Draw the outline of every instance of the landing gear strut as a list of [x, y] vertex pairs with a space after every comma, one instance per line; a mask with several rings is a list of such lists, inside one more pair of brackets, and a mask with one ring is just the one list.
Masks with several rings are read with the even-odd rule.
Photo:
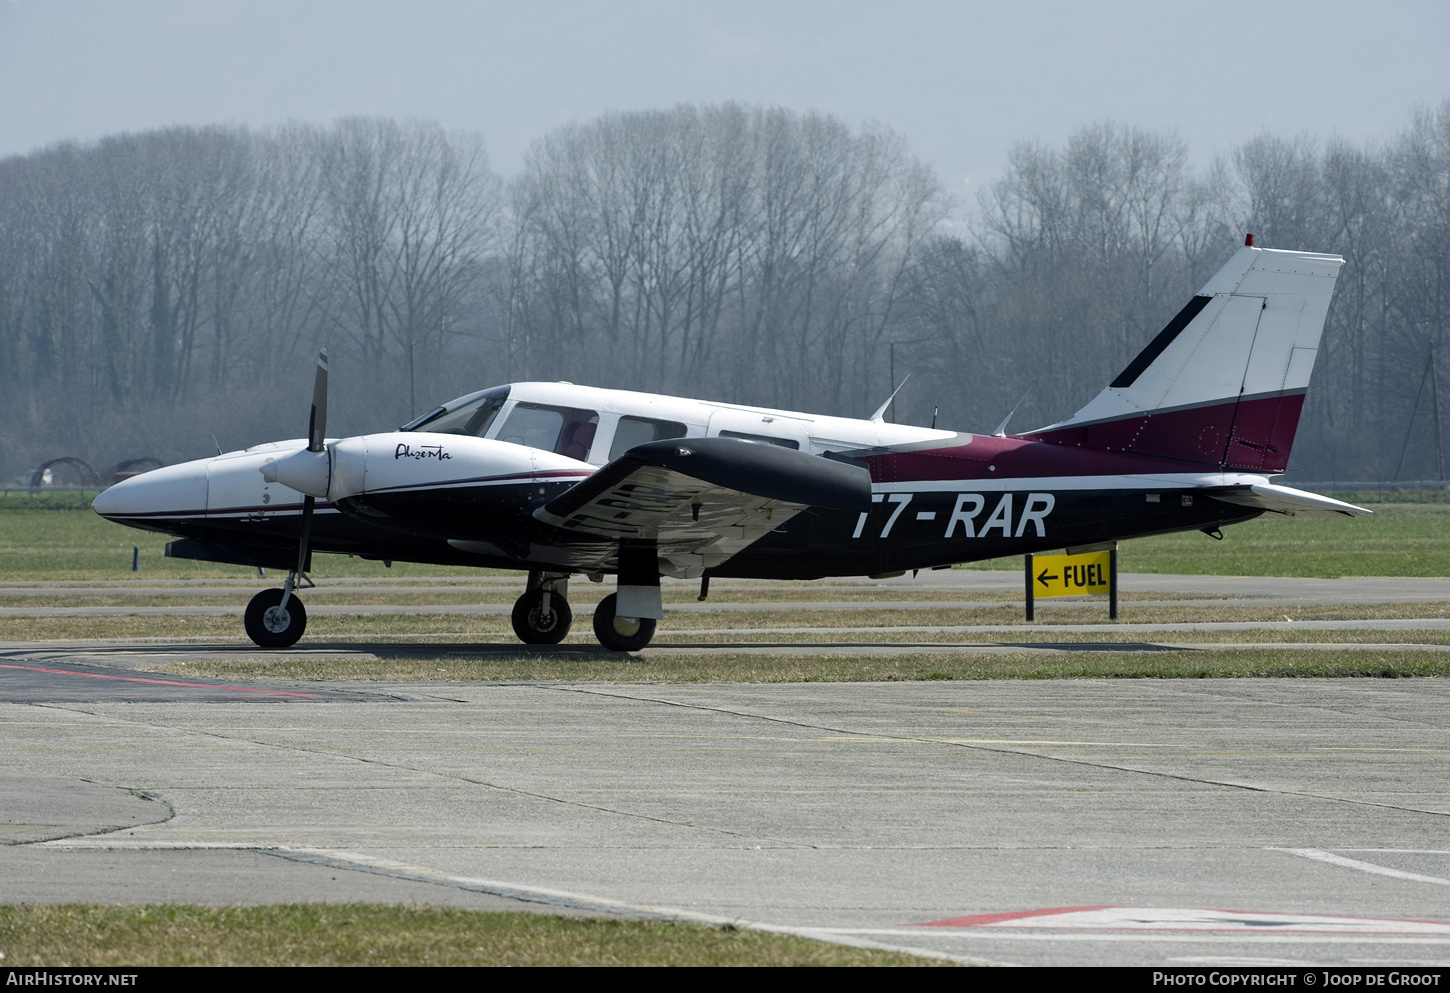
[[600, 602], [593, 615], [593, 628], [596, 636], [603, 647], [615, 651], [638, 651], [647, 646], [655, 634], [657, 621], [653, 618], [620, 616], [616, 615], [617, 594], [611, 594]]
[[512, 611], [512, 626], [519, 639], [527, 644], [559, 644], [568, 633], [572, 622], [572, 611], [567, 601], [568, 574], [537, 571], [530, 571], [527, 590], [517, 600]]

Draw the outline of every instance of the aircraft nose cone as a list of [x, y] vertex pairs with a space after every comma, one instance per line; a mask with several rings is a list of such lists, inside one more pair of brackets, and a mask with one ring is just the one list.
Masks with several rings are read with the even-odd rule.
[[205, 460], [160, 468], [130, 478], [105, 489], [93, 502], [93, 510], [107, 519], [167, 517], [183, 514], [204, 514], [206, 510], [208, 484]]

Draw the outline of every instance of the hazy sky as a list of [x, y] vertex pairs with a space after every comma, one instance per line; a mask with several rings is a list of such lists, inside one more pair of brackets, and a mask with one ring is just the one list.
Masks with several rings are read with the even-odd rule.
[[598, 0], [591, 2], [464, 0], [0, 0], [0, 157], [59, 141], [176, 124], [320, 122], [355, 114], [424, 118], [484, 135], [496, 168], [507, 175], [519, 170], [528, 142], [559, 125], [605, 112], [732, 100], [830, 112], [854, 124], [874, 119], [896, 129], [957, 194], [994, 178], [1013, 142], [1036, 139], [1055, 145], [1085, 123], [1106, 119], [1156, 129], [1177, 128], [1200, 164], [1263, 130], [1378, 141], [1402, 129], [1413, 106], [1435, 106], [1450, 95], [1450, 3], [1445, 0], [1199, 2], [855, 2]]

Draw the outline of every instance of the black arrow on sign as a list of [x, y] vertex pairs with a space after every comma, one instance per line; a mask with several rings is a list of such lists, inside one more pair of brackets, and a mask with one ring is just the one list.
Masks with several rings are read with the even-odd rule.
[[1056, 575], [1048, 575], [1044, 568], [1044, 571], [1036, 577], [1038, 582], [1042, 583], [1046, 587], [1048, 584], [1048, 580], [1056, 580], [1060, 577]]

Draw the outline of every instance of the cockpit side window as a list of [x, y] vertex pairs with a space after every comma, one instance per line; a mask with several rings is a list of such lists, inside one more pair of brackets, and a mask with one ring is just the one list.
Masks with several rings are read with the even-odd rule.
[[490, 427], [508, 397], [509, 387], [502, 387], [489, 390], [477, 395], [438, 408], [400, 429], [406, 431], [421, 431], [482, 437]]
[[633, 447], [653, 441], [685, 437], [687, 433], [686, 425], [678, 422], [627, 416], [623, 416], [618, 423], [609, 455], [611, 461], [617, 458]]
[[520, 402], [515, 405], [496, 435], [498, 440], [554, 452], [581, 461], [586, 461], [598, 426], [599, 417], [596, 411], [582, 409], [555, 407]]

